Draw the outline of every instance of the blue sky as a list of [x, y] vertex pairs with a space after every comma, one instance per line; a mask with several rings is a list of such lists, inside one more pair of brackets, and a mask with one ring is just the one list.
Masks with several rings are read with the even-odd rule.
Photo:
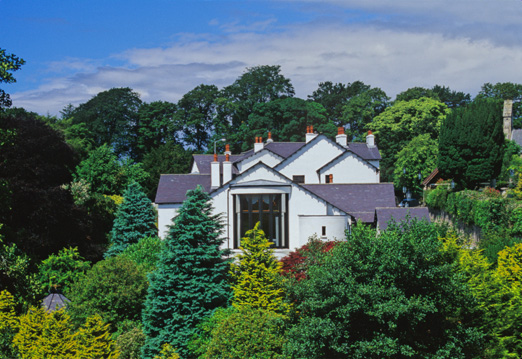
[[249, 67], [259, 65], [281, 65], [283, 74], [292, 80], [298, 97], [306, 98], [323, 81], [348, 83], [358, 80], [382, 89], [391, 97], [412, 86], [430, 87], [436, 84], [448, 86], [455, 90], [476, 94], [484, 82], [522, 82], [522, 0], [360, 0], [284, 1], [154, 0], [66, 1], [0, 0], [0, 33], [2, 37], [0, 47], [25, 59], [27, 64], [14, 74], [18, 83], [1, 86], [11, 95], [14, 105], [43, 114], [56, 114], [69, 103], [77, 105], [88, 100], [99, 92], [115, 87], [132, 87], [147, 103], [155, 100], [176, 101], [185, 93], [202, 83], [223, 87], [230, 84]]

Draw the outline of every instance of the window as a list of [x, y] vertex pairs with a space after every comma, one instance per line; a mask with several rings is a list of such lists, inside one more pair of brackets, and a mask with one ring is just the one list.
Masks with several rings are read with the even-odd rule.
[[322, 226], [322, 237], [326, 237], [326, 226]]
[[294, 175], [293, 178], [293, 182], [296, 183], [300, 184], [305, 183], [305, 176], [303, 175]]
[[286, 195], [280, 194], [246, 194], [242, 195], [236, 195], [234, 200], [235, 212], [234, 248], [239, 248], [241, 239], [247, 231], [253, 228], [257, 222], [260, 222], [260, 228], [264, 231], [267, 238], [272, 242], [275, 248], [288, 248], [287, 238], [288, 218], [286, 211], [287, 204], [286, 201]]

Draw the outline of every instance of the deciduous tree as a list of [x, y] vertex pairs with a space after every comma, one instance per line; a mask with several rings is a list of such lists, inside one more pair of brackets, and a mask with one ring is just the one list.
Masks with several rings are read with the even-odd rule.
[[[17, 82], [12, 73], [13, 72], [19, 70], [21, 66], [25, 64], [25, 61], [13, 54], [8, 54], [5, 49], [0, 48], [0, 83], [12, 83]], [[10, 107], [12, 104], [10, 97], [4, 90], [0, 89], [0, 110], [4, 107]]]

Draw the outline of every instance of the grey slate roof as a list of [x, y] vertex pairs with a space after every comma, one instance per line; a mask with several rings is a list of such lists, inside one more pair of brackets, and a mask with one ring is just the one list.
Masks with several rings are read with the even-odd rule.
[[522, 146], [522, 129], [516, 129], [512, 131], [512, 140], [518, 144], [518, 145]]
[[265, 144], [265, 148], [278, 155], [284, 158], [286, 158], [297, 151], [298, 150], [305, 145], [305, 142], [273, 142], [266, 145]]
[[[193, 154], [193, 161], [197, 164], [200, 174], [211, 174], [211, 162], [213, 162], [213, 154]], [[243, 158], [244, 154], [239, 155], [230, 155], [230, 162], [234, 163]], [[226, 157], [225, 155], [218, 155], [218, 160], [220, 163], [220, 170], [222, 174], [222, 163], [225, 161]], [[232, 165], [232, 173], [237, 174], [239, 173], [236, 167]]]
[[371, 148], [366, 145], [366, 143], [349, 143], [348, 148], [353, 152], [360, 156], [362, 158], [366, 160], [380, 160], [381, 158], [379, 151], [377, 147], [377, 146]]
[[333, 184], [305, 184], [301, 186], [306, 189], [359, 220], [366, 223], [373, 223], [375, 219], [375, 209], [378, 207], [396, 207], [393, 183], [355, 184]]
[[198, 184], [201, 185], [206, 192], [210, 192], [211, 184], [211, 178], [210, 174], [165, 174], [161, 175], [156, 194], [155, 202], [156, 204], [175, 203], [182, 203], [186, 198], [186, 193], [188, 190], [192, 190], [196, 188]]
[[67, 303], [71, 301], [70, 300], [60, 293], [52, 292], [42, 300], [42, 305], [47, 312], [52, 312], [58, 310], [63, 307], [67, 305]]
[[412, 218], [425, 219], [430, 223], [429, 211], [427, 207], [415, 207], [405, 208], [395, 207], [393, 208], [376, 208], [376, 213], [377, 225], [380, 230], [385, 230], [388, 226], [389, 221], [393, 218], [397, 223], [405, 219], [408, 214]]

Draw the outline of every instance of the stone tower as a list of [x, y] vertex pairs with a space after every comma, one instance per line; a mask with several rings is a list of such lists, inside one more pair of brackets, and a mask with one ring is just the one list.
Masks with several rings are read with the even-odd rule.
[[510, 99], [508, 99], [504, 101], [503, 117], [503, 129], [506, 139], [511, 140], [512, 138], [512, 113], [513, 101]]

